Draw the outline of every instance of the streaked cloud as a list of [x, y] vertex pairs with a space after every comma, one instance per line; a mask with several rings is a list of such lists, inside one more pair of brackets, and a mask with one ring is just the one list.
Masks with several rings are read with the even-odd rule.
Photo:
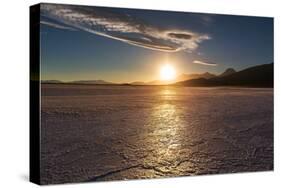
[[[121, 41], [133, 45], [154, 50], [170, 52], [181, 51], [181, 50], [192, 51], [196, 49], [202, 41], [210, 39], [210, 36], [206, 34], [202, 34], [186, 30], [175, 30], [165, 29], [146, 23], [139, 19], [125, 13], [118, 12], [114, 12], [107, 8], [101, 8], [81, 6], [62, 5], [44, 4], [40, 6], [42, 14], [48, 18], [67, 26], [102, 36]], [[57, 24], [54, 27], [59, 28]], [[48, 25], [51, 26], [50, 22]]]
[[45, 21], [40, 21], [40, 25], [41, 24], [51, 27], [59, 29], [62, 29], [74, 31], [77, 30], [71, 27], [64, 26], [59, 24], [54, 23]]
[[217, 66], [217, 64], [216, 63], [203, 61], [196, 60], [194, 61], [193, 62], [193, 63], [198, 64], [212, 66]]

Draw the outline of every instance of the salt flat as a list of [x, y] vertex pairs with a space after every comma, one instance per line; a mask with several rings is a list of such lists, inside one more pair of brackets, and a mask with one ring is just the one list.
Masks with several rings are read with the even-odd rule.
[[41, 180], [43, 184], [85, 181], [94, 181], [167, 177], [193, 175], [273, 170], [273, 89], [253, 88], [224, 88], [220, 87], [208, 88], [175, 87], [171, 86], [106, 86], [47, 84], [42, 84], [41, 110]]

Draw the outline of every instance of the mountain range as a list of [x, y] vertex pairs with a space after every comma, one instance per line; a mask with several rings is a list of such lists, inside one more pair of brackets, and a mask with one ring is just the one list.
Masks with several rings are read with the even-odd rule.
[[100, 85], [104, 85], [113, 84], [115, 83], [105, 81], [103, 80], [78, 80], [80, 81], [76, 81], [68, 82], [69, 83], [77, 84], [75, 83], [80, 84], [93, 84], [96, 85], [94, 84]]
[[[142, 82], [140, 81], [128, 83], [123, 83], [122, 85], [165, 85], [188, 86], [199, 87], [222, 86], [232, 86], [255, 87], [273, 87], [273, 63], [269, 63], [271, 64], [266, 64], [250, 67], [240, 71], [237, 71], [232, 68], [227, 68], [222, 74], [217, 75], [207, 72], [200, 74], [182, 74], [178, 76], [175, 80], [171, 81], [166, 81], [156, 80], [148, 82]], [[63, 82], [59, 80], [42, 80], [41, 83], [54, 84], [81, 84], [104, 85], [121, 85], [112, 82], [108, 82], [103, 80], [82, 80], [67, 82]]]
[[85, 84], [100, 85], [111, 85], [116, 83], [109, 82], [102, 80], [81, 80], [73, 81], [65, 82], [58, 80], [42, 80], [41, 83], [46, 84]]
[[[274, 83], [273, 82], [273, 63], [269, 64], [265, 64], [252, 67], [236, 72], [237, 71], [227, 70], [219, 76], [217, 76], [213, 78], [208, 79], [204, 78], [200, 78], [183, 81], [175, 83], [174, 85], [189, 86], [203, 87], [216, 86], [233, 86], [254, 87], [273, 87]], [[231, 73], [229, 74], [223, 74], [225, 73]]]

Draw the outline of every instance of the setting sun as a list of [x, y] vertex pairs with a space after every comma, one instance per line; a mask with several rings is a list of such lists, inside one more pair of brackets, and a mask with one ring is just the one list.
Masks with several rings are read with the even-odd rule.
[[161, 67], [160, 72], [161, 81], [162, 80], [171, 80], [175, 79], [176, 73], [175, 69], [174, 68], [174, 67], [169, 64], [165, 64], [165, 65]]

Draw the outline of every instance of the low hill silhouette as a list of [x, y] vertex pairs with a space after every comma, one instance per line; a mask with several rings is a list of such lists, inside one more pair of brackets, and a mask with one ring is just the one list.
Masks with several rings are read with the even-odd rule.
[[178, 81], [182, 81], [194, 79], [203, 78], [208, 79], [216, 77], [217, 76], [208, 72], [206, 72], [202, 74], [183, 74], [177, 77], [176, 80]]
[[100, 85], [115, 84], [107, 81], [101, 80], [79, 80], [77, 81], [68, 82], [68, 83], [79, 84], [87, 84]]
[[161, 80], [157, 80], [146, 82], [138, 81], [129, 83], [129, 84], [134, 85], [167, 85], [182, 81], [190, 80], [193, 79], [204, 78], [208, 79], [216, 77], [216, 75], [214, 74], [208, 73], [210, 72], [206, 72], [201, 74], [200, 73], [188, 74], [182, 74], [178, 76], [177, 76], [175, 80], [167, 80], [169, 81]]
[[53, 84], [64, 83], [62, 81], [58, 80], [41, 80], [41, 83], [49, 84]]

